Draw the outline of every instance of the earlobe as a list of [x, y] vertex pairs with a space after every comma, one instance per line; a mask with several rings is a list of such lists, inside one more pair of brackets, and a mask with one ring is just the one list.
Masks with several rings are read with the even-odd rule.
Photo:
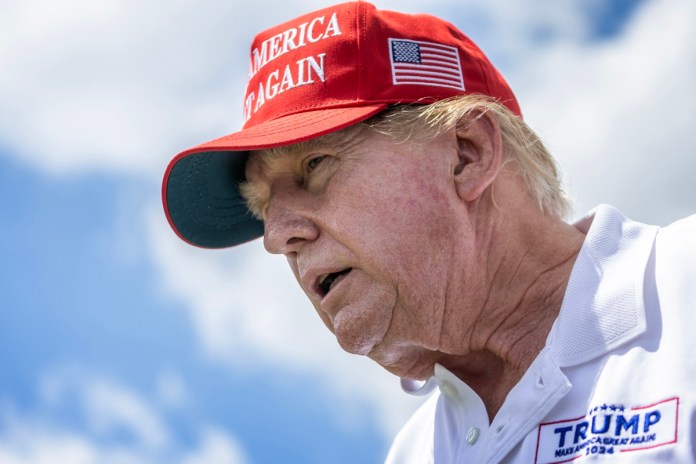
[[470, 202], [478, 199], [494, 181], [499, 171], [502, 157], [502, 139], [500, 127], [496, 118], [490, 112], [483, 110], [471, 112], [459, 121], [455, 131], [457, 147], [458, 161], [454, 170], [454, 180], [458, 195], [463, 200]]

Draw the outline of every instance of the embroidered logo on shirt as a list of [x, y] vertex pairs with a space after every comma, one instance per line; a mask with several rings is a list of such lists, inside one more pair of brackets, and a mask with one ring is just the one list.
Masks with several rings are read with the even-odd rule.
[[678, 436], [678, 415], [679, 397], [673, 397], [646, 406], [628, 407], [618, 404], [602, 404], [591, 408], [587, 414], [576, 418], [543, 423], [538, 426], [538, 434], [535, 464], [563, 463], [575, 460], [584, 456], [603, 454], [616, 454], [639, 451], [676, 443]]

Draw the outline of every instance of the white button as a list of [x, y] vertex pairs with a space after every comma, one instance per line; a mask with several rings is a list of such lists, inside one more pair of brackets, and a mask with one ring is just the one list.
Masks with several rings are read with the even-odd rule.
[[478, 439], [480, 434], [480, 431], [478, 427], [472, 426], [468, 431], [466, 437], [466, 442], [470, 445], [474, 445]]

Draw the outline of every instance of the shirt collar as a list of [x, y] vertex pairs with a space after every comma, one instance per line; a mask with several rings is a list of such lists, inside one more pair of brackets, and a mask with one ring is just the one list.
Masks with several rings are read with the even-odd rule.
[[658, 227], [645, 225], [629, 220], [613, 207], [601, 204], [574, 225], [587, 235], [572, 271], [559, 315], [547, 339], [547, 346], [560, 367], [573, 366], [593, 359], [628, 342], [644, 332], [646, 328], [643, 287], [646, 265], [650, 257]]

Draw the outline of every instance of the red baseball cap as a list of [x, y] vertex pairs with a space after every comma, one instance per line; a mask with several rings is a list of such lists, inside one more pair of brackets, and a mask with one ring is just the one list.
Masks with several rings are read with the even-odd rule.
[[276, 147], [304, 141], [356, 124], [396, 104], [425, 104], [461, 94], [483, 94], [493, 98], [519, 115], [520, 109], [513, 93], [501, 75], [471, 40], [450, 23], [429, 15], [414, 15], [376, 9], [373, 5], [361, 0], [337, 5], [307, 14], [258, 34], [251, 45], [249, 78], [244, 101], [244, 123], [241, 130], [183, 151], [170, 162], [164, 176], [162, 191], [165, 212], [172, 228], [187, 243], [206, 248], [224, 248], [250, 241], [263, 235], [263, 223], [252, 216], [239, 192], [239, 185], [245, 178], [244, 172], [248, 151]]

